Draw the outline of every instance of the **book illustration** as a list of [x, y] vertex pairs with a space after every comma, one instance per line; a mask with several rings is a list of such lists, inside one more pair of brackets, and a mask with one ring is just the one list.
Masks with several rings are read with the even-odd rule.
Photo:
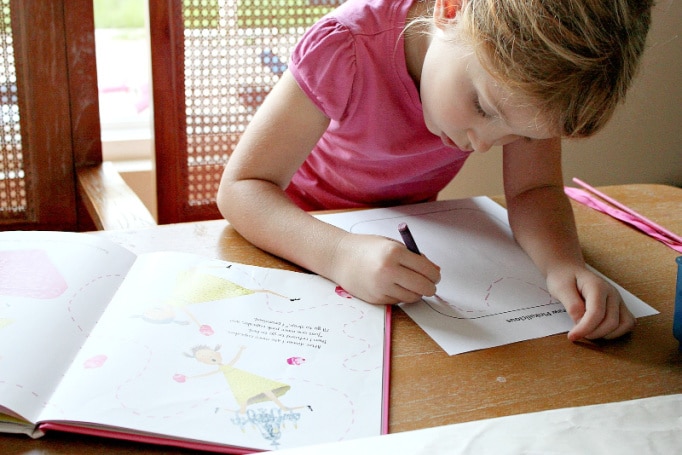
[[306, 359], [302, 357], [296, 356], [294, 356], [287, 359], [286, 358], [286, 362], [290, 365], [303, 365], [306, 361]]
[[276, 450], [280, 445], [280, 441], [284, 432], [288, 430], [287, 423], [291, 424], [294, 430], [298, 429], [298, 420], [300, 417], [300, 413], [295, 413], [291, 411], [285, 412], [281, 410], [274, 411], [260, 408], [254, 411], [250, 410], [244, 415], [235, 415], [230, 421], [241, 428], [245, 432], [248, 427], [256, 429], [263, 439], [270, 442], [271, 449]]
[[[59, 233], [58, 238], [48, 239], [53, 233], [13, 231], [4, 233], [0, 242], [0, 293], [5, 309], [0, 311], [0, 328], [16, 326], [13, 333], [19, 333], [37, 317], [58, 325], [67, 320], [69, 325], [75, 328], [73, 340], [80, 343], [89, 333], [90, 325], [99, 315], [101, 295], [110, 294], [119, 284], [124, 274], [111, 271], [124, 271], [128, 260], [133, 254], [124, 249], [129, 258], [116, 256], [121, 248], [115, 245], [104, 245], [93, 238], [84, 238], [74, 233]], [[82, 258], [85, 262], [94, 258], [102, 262], [84, 270], [73, 258]], [[30, 343], [39, 349], [44, 348], [44, 344], [30, 338]]]
[[94, 237], [70, 233], [8, 231], [0, 234], [0, 353], [3, 363], [13, 367], [0, 369], [0, 394], [4, 389], [9, 396], [2, 404], [6, 407], [17, 410], [17, 414], [29, 420], [41, 409], [49, 409], [58, 414], [60, 407], [44, 407], [78, 349], [87, 339], [111, 296], [119, 285], [134, 255], [114, 244], [103, 243]]
[[22, 297], [37, 299], [53, 299], [63, 294], [68, 287], [66, 281], [45, 251], [33, 249], [26, 249], [22, 250], [10, 250], [0, 251], [0, 295]]
[[[199, 332], [207, 336], [213, 335], [214, 331], [211, 325], [201, 323], [189, 309], [188, 306], [214, 301], [241, 297], [258, 293], [270, 294], [291, 301], [295, 300], [265, 289], [250, 289], [225, 278], [211, 274], [199, 268], [182, 271], [176, 277], [174, 288], [167, 300], [163, 303], [149, 308], [142, 313], [133, 317], [139, 317], [147, 322], [159, 324], [175, 323], [181, 325], [190, 324], [187, 320], [179, 319], [178, 311], [182, 313], [199, 328]], [[231, 264], [226, 267], [231, 269]]]
[[[39, 293], [22, 284], [14, 289], [21, 289], [21, 295], [14, 294], [6, 305], [6, 315], [0, 310], [0, 354], [10, 355], [14, 358], [20, 357], [23, 368], [32, 369], [30, 359], [45, 358], [44, 365], [39, 368], [49, 369], [49, 365], [60, 362], [58, 359], [68, 359], [70, 355], [69, 351], [65, 346], [80, 346], [90, 334], [92, 324], [100, 315], [95, 304], [98, 298], [120, 282], [121, 274], [110, 274], [91, 277], [72, 286], [67, 286], [61, 274], [53, 273], [52, 277], [61, 276], [49, 282], [58, 286], [38, 286]], [[49, 396], [50, 388], [49, 383], [43, 383], [39, 374], [33, 374], [16, 383], [19, 388], [32, 391], [23, 400], [27, 402], [34, 400], [38, 403], [45, 403], [45, 396]], [[30, 328], [37, 321], [44, 321], [49, 329], [43, 329], [47, 336], [58, 326], [60, 335], [57, 339], [31, 336]], [[15, 348], [19, 336], [26, 336], [21, 342], [26, 350], [21, 354], [17, 354]], [[0, 371], [0, 381], [8, 377], [7, 371]], [[35, 269], [41, 271], [52, 269], [36, 264]], [[27, 256], [22, 254], [21, 259], [37, 257], [32, 253]], [[48, 354], [44, 353], [46, 349], [55, 349]], [[48, 288], [60, 292], [45, 292]], [[7, 343], [3, 338], [13, 341]], [[89, 365], [94, 365], [95, 359]]]
[[[353, 397], [346, 391], [324, 384], [301, 378], [291, 378], [290, 381], [295, 383], [303, 390], [316, 390], [327, 398], [320, 408], [326, 409], [327, 414], [322, 416], [315, 415], [315, 410], [311, 404], [301, 407], [302, 411], [296, 412], [292, 410], [287, 411], [270, 407], [249, 407], [244, 414], [233, 412], [230, 418], [230, 422], [239, 427], [243, 433], [251, 429], [255, 431], [276, 450], [279, 446], [281, 439], [289, 429], [296, 430], [305, 428], [305, 424], [313, 423], [304, 419], [309, 416], [316, 420], [315, 427], [308, 426], [308, 430], [315, 433], [328, 433], [330, 441], [341, 441], [349, 438], [357, 428], [359, 418], [358, 413], [361, 406], [353, 402]], [[334, 417], [331, 428], [318, 425], [322, 421], [316, 417], [325, 418], [330, 415]]]
[[234, 366], [247, 346], [241, 346], [230, 363], [223, 363], [220, 344], [213, 348], [203, 345], [192, 347], [191, 354], [184, 354], [204, 364], [215, 365], [219, 368], [196, 376], [188, 377], [182, 374], [177, 374], [172, 377], [178, 382], [183, 383], [190, 379], [199, 378], [219, 373], [223, 374], [235, 399], [240, 407], [235, 411], [245, 415], [247, 406], [269, 400], [276, 404], [283, 412], [303, 407], [299, 406], [292, 408], [285, 405], [278, 399], [291, 388], [289, 385], [265, 378], [261, 376], [239, 369]]
[[[230, 426], [249, 439], [261, 438], [275, 449], [288, 432], [322, 432], [333, 435], [332, 440], [340, 440], [357, 429], [357, 416], [361, 408], [351, 394], [342, 387], [320, 380], [310, 380], [317, 374], [309, 370], [297, 373], [290, 368], [304, 368], [311, 364], [301, 356], [286, 357], [270, 353], [256, 342], [254, 353], [260, 356], [251, 359], [251, 367], [241, 367], [240, 363], [245, 346], [239, 347], [229, 363], [223, 363], [221, 346], [200, 345], [176, 354], [177, 358], [190, 359], [201, 367], [192, 373], [184, 373], [189, 365], [185, 362], [175, 363], [175, 373], [167, 373], [167, 354], [159, 353], [158, 347], [140, 345], [135, 339], [117, 343], [122, 353], [92, 355], [80, 363], [83, 370], [94, 371], [101, 368], [101, 373], [85, 376], [91, 385], [100, 384], [99, 388], [113, 391], [112, 411], [117, 409], [129, 418], [141, 419], [152, 424], [177, 419], [182, 422], [188, 419], [201, 419], [208, 428], [225, 433]], [[140, 393], [174, 397], [175, 405], [166, 404], [142, 408], [137, 404]], [[281, 378], [252, 372], [256, 364], [260, 369], [269, 364], [282, 363], [286, 368], [267, 368], [279, 372]], [[329, 428], [319, 428], [332, 415], [336, 426]], [[52, 413], [65, 418], [62, 412], [55, 409]], [[124, 356], [124, 352], [137, 352], [135, 356]], [[100, 400], [105, 399], [106, 392], [93, 399]], [[170, 383], [177, 384], [180, 388], [173, 388]], [[206, 365], [214, 367], [206, 372]], [[168, 374], [164, 379], [159, 374]]]
[[42, 436], [46, 430], [101, 431], [109, 435], [133, 434], [170, 441], [198, 442], [254, 450], [270, 450], [380, 434], [385, 430], [384, 384], [387, 335], [386, 308], [359, 301], [329, 281], [316, 275], [237, 264], [180, 252], [157, 252], [137, 255], [95, 235], [51, 232], [0, 232], [0, 420], [0, 430]]
[[[300, 413], [295, 411], [302, 408], [312, 409], [311, 405], [303, 406], [294, 406], [286, 405], [279, 399], [291, 389], [290, 385], [274, 380], [240, 369], [235, 366], [247, 346], [241, 346], [230, 362], [224, 364], [219, 344], [213, 348], [205, 345], [200, 345], [192, 348], [191, 353], [185, 355], [203, 364], [214, 365], [218, 368], [198, 375], [188, 377], [183, 374], [174, 374], [173, 379], [180, 383], [221, 373], [225, 379], [235, 401], [239, 404], [239, 409], [233, 409], [216, 407], [216, 411], [225, 410], [233, 414], [238, 414], [230, 420], [242, 429], [248, 424], [255, 425], [263, 437], [276, 447], [287, 422], [297, 423], [300, 418]], [[279, 409], [275, 410], [265, 407], [259, 407], [254, 409], [254, 405], [268, 401], [274, 403]], [[247, 407], [250, 411], [247, 416]]]
[[[298, 297], [289, 297], [268, 289], [264, 289], [262, 284], [256, 281], [238, 267], [233, 267], [231, 263], [226, 267], [217, 267], [212, 265], [197, 267], [179, 272], [174, 282], [174, 288], [163, 304], [150, 307], [141, 314], [132, 315], [147, 322], [159, 324], [169, 324], [186, 325], [190, 323], [181, 317], [183, 313], [199, 328], [199, 332], [209, 337], [215, 333], [211, 324], [200, 322], [188, 306], [232, 299], [259, 294], [266, 295], [265, 304], [268, 310], [274, 313], [293, 313], [316, 309], [320, 306], [317, 302], [310, 305], [306, 302], [301, 302], [302, 305], [280, 305], [281, 301], [297, 302], [303, 300]], [[352, 299], [352, 296], [340, 287], [336, 285], [335, 294], [345, 299]], [[371, 348], [367, 348], [355, 353], [352, 357], [361, 356]], [[229, 277], [219, 276], [220, 272], [230, 273]], [[271, 302], [270, 296], [275, 297], [275, 301]], [[359, 316], [363, 317], [363, 312], [359, 311]], [[321, 333], [317, 333], [316, 337], [321, 337]]]
[[43, 300], [56, 299], [62, 296], [69, 287], [69, 277], [72, 271], [70, 266], [64, 267], [63, 256], [71, 257], [99, 257], [104, 258], [114, 256], [121, 247], [114, 245], [102, 245], [94, 238], [83, 241], [78, 234], [68, 233], [60, 235], [58, 239], [44, 240], [52, 234], [37, 231], [31, 232], [11, 231], [5, 233], [0, 242], [0, 295], [10, 297], [19, 297]]
[[69, 319], [79, 332], [85, 335], [89, 335], [90, 326], [93, 316], [88, 307], [88, 303], [94, 298], [99, 295], [102, 289], [108, 288], [121, 281], [122, 275], [116, 274], [106, 274], [93, 277], [88, 281], [80, 285], [69, 297], [66, 303], [66, 309]]
[[[93, 400], [107, 410], [109, 425], [132, 427], [155, 433], [171, 427], [179, 434], [197, 439], [225, 438], [239, 445], [269, 449], [312, 443], [319, 442], [355, 437], [368, 431], [367, 424], [381, 413], [381, 405], [366, 414], [367, 402], [376, 403], [377, 395], [363, 398], [364, 391], [375, 390], [382, 382], [384, 330], [384, 308], [366, 304], [339, 290], [333, 284], [314, 275], [249, 267], [204, 258], [186, 263], [167, 261], [161, 254], [140, 256], [117, 292], [52, 399], [59, 408], [70, 408], [66, 415], [54, 409], [49, 413], [53, 418], [91, 421]], [[153, 301], [163, 302], [174, 311], [172, 324], [143, 322], [140, 310]], [[211, 326], [211, 343], [206, 343], [205, 333], [185, 327]], [[190, 429], [182, 424], [189, 421], [196, 422]], [[141, 322], [130, 325], [132, 317]]]
[[102, 354], [98, 354], [88, 359], [83, 363], [83, 367], [89, 369], [94, 368], [98, 368], [102, 367], [105, 363], [108, 357], [106, 355]]

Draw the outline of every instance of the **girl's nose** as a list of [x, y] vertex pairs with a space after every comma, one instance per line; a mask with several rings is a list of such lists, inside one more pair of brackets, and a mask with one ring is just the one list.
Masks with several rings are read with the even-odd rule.
[[490, 150], [493, 144], [492, 142], [486, 141], [480, 138], [470, 129], [467, 134], [470, 143], [472, 148], [477, 152], [484, 153]]

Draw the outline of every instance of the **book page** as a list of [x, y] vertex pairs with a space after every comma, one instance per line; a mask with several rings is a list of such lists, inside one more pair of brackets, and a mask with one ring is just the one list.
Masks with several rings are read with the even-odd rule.
[[[450, 355], [566, 332], [574, 325], [561, 303], [549, 294], [544, 277], [529, 257], [515, 241], [508, 223], [505, 209], [486, 197], [441, 201], [390, 208], [366, 210], [319, 216], [320, 219], [354, 233], [375, 234], [401, 241], [397, 226], [403, 222], [407, 223], [422, 253], [441, 267], [441, 280], [437, 288], [437, 295], [412, 304], [401, 304], [401, 308]], [[635, 318], [655, 314], [655, 310], [609, 279], [616, 286]]]
[[105, 240], [85, 234], [54, 232], [23, 231], [0, 233], [0, 406], [7, 408], [28, 420], [33, 420], [47, 403], [54, 389], [90, 332], [136, 257], [129, 251]]
[[[81, 421], [194, 440], [266, 450], [381, 434], [382, 417], [382, 383], [386, 309], [355, 299], [326, 279], [313, 275], [230, 263], [182, 253], [148, 253], [140, 256], [67, 375], [42, 420]], [[104, 359], [95, 369], [86, 367], [92, 359]]]

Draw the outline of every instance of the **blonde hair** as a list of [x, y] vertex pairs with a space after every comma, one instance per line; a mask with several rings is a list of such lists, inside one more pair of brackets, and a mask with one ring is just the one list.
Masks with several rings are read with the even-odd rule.
[[637, 70], [648, 33], [653, 0], [467, 0], [457, 17], [482, 64], [497, 81], [539, 103], [540, 112], [558, 126], [560, 135], [568, 137], [586, 137], [600, 130], [610, 118], [617, 105], [622, 102]]

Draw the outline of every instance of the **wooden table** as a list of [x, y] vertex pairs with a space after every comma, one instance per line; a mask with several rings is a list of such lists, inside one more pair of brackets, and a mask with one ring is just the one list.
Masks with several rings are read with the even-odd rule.
[[[393, 314], [392, 356], [390, 400], [390, 433], [507, 415], [559, 408], [611, 402], [682, 392], [682, 355], [672, 334], [672, 321], [678, 254], [670, 248], [603, 214], [573, 203], [584, 253], [589, 263], [660, 311], [659, 315], [642, 318], [632, 334], [616, 341], [592, 343], [569, 343], [562, 334], [449, 357], [399, 308]], [[210, 221], [161, 226], [137, 231], [112, 231], [99, 233], [137, 252], [160, 250], [188, 251], [237, 262], [294, 270], [299, 269], [252, 246], [223, 221]], [[0, 435], [0, 454], [144, 453], [188, 453], [182, 450], [67, 435], [51, 434], [45, 438], [34, 441], [24, 436]], [[660, 185], [625, 185], [599, 188], [604, 192], [674, 232], [682, 233], [682, 189]]]

